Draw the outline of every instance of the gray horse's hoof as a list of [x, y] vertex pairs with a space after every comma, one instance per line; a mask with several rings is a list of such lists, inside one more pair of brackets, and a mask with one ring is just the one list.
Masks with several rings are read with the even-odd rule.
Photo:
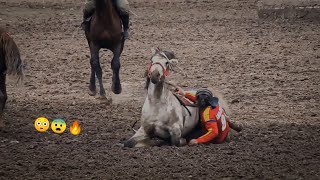
[[132, 147], [134, 147], [136, 143], [134, 141], [130, 140], [129, 140], [125, 142], [124, 143], [124, 147], [134, 148]]
[[179, 146], [183, 146], [187, 145], [187, 142], [185, 138], [180, 138], [180, 142]]

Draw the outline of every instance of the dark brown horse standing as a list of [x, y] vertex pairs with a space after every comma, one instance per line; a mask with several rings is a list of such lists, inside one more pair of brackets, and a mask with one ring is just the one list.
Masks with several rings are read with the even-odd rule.
[[99, 83], [100, 89], [100, 97], [105, 98], [106, 96], [105, 90], [103, 86], [102, 79], [102, 71], [99, 60], [99, 49], [104, 48], [111, 50], [113, 53], [113, 57], [111, 63], [111, 67], [113, 71], [112, 82], [112, 91], [116, 94], [121, 94], [121, 86], [119, 74], [120, 66], [120, 56], [122, 52], [125, 40], [123, 36], [122, 29], [122, 24], [118, 14], [115, 8], [114, 8], [111, 0], [95, 0], [96, 8], [91, 20], [90, 25], [90, 30], [85, 32], [87, 40], [89, 45], [91, 56], [90, 62], [91, 68], [91, 73], [89, 89], [89, 94], [93, 96], [96, 94], [95, 76], [97, 78]]
[[0, 115], [1, 117], [7, 99], [6, 84], [6, 75], [11, 75], [18, 76], [18, 80], [22, 80], [23, 74], [23, 66], [22, 61], [20, 57], [20, 53], [18, 48], [16, 44], [12, 38], [10, 36], [4, 29], [0, 28]]

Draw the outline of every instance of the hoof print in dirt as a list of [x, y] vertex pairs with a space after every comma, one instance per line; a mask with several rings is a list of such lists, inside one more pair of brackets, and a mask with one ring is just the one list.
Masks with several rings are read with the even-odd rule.
[[96, 91], [88, 90], [88, 94], [91, 96], [95, 96], [96, 95]]
[[108, 98], [99, 96], [97, 99], [100, 101], [100, 104], [111, 105], [113, 101], [112, 98]]

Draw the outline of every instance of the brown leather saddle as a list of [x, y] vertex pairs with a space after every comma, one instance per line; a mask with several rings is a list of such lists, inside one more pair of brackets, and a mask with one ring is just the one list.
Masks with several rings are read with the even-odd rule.
[[181, 105], [185, 107], [191, 117], [191, 113], [190, 111], [187, 107], [187, 106], [192, 107], [198, 107], [196, 104], [184, 97], [177, 94], [178, 93], [173, 93], [176, 98], [177, 98]]

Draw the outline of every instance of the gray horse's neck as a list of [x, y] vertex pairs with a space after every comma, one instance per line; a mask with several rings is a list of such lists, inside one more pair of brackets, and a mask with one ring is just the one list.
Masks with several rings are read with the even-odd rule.
[[165, 83], [162, 82], [157, 84], [150, 83], [148, 89], [148, 98], [152, 101], [159, 102], [165, 100], [168, 95], [169, 91], [166, 87]]

